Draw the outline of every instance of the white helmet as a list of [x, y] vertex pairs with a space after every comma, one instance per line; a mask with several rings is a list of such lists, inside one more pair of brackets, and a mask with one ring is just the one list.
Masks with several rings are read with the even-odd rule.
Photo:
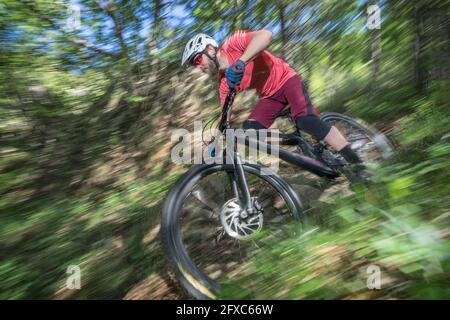
[[195, 55], [202, 52], [206, 49], [207, 45], [211, 45], [217, 48], [218, 48], [218, 43], [211, 37], [205, 34], [201, 33], [195, 36], [189, 40], [185, 47], [182, 60], [182, 67], [186, 67], [190, 61], [194, 56]]

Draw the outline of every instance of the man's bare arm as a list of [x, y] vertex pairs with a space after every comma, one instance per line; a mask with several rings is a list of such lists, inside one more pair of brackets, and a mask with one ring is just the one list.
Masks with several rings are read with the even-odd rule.
[[258, 54], [267, 48], [271, 41], [272, 37], [272, 32], [268, 30], [263, 29], [254, 32], [247, 48], [239, 60], [240, 60], [246, 63], [252, 60]]

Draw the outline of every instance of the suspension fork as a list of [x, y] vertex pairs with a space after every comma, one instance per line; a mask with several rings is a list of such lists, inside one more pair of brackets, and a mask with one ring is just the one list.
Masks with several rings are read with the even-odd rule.
[[243, 218], [245, 218], [247, 213], [251, 214], [257, 211], [253, 206], [248, 184], [246, 180], [245, 173], [243, 167], [241, 156], [237, 150], [237, 138], [233, 136], [234, 142], [233, 151], [228, 151], [231, 149], [227, 148], [227, 154], [230, 159], [232, 159], [233, 173], [228, 173], [232, 189], [233, 195], [237, 196], [241, 202], [244, 206], [243, 210], [244, 214]]
[[231, 187], [232, 194], [234, 198], [240, 199], [239, 191], [236, 179], [234, 172], [227, 172], [227, 173]]

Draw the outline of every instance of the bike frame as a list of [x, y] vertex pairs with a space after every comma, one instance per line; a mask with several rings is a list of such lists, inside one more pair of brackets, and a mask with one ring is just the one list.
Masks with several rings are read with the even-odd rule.
[[[281, 134], [281, 144], [290, 145], [296, 145], [300, 147], [302, 151], [312, 156], [305, 156], [279, 147], [278, 157], [287, 162], [302, 168], [316, 175], [333, 179], [340, 176], [339, 172], [324, 163], [317, 154], [317, 148], [309, 142], [302, 136], [301, 132], [297, 129], [294, 133], [288, 134]], [[233, 168], [233, 173], [229, 173], [229, 178], [234, 196], [240, 200], [244, 207], [241, 217], [246, 218], [247, 214], [253, 214], [257, 212], [252, 200], [243, 168], [241, 156], [237, 150], [237, 144], [243, 142], [234, 137], [233, 150], [226, 148], [226, 155], [231, 161]], [[220, 131], [224, 134], [227, 129], [232, 129], [229, 124], [228, 117], [229, 111], [234, 99], [236, 92], [235, 90], [230, 90], [227, 96], [223, 107], [219, 124]], [[256, 145], [264, 150], [272, 150], [271, 145], [263, 141], [257, 140]], [[255, 143], [248, 143], [251, 141], [247, 136], [244, 143], [251, 148], [255, 148]], [[320, 148], [326, 148], [322, 144]]]

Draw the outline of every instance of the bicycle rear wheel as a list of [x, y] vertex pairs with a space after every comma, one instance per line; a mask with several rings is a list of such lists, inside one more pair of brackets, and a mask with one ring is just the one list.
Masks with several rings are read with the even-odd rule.
[[233, 171], [232, 165], [203, 165], [195, 166], [182, 177], [168, 195], [162, 213], [161, 234], [166, 254], [176, 277], [189, 294], [198, 299], [214, 299], [220, 290], [222, 284], [232, 279], [234, 274], [246, 271], [241, 267], [251, 259], [255, 250], [272, 238], [281, 239], [292, 235], [292, 231], [299, 232], [298, 227], [287, 226], [289, 221], [299, 222], [302, 208], [297, 195], [286, 182], [276, 175], [262, 175], [258, 165], [243, 164], [245, 173], [252, 197], [265, 211], [244, 221], [237, 218], [242, 206], [233, 195], [229, 176]]
[[351, 145], [351, 147], [359, 156], [366, 165], [375, 166], [382, 161], [390, 159], [393, 154], [393, 147], [385, 135], [375, 129], [370, 127], [362, 121], [343, 114], [331, 112], [325, 112], [320, 115], [320, 119], [335, 127], [344, 135]]

